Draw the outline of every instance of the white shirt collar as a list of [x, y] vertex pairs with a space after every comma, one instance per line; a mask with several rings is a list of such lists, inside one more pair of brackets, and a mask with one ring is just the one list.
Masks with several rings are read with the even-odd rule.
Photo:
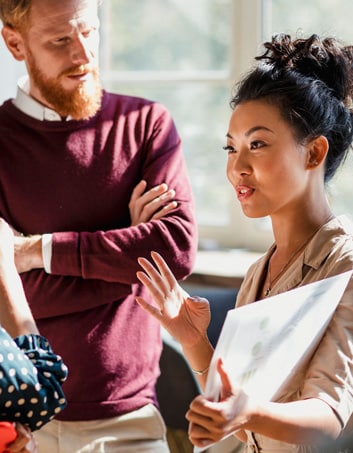
[[36, 119], [41, 121], [45, 120], [50, 121], [62, 121], [62, 117], [55, 111], [45, 106], [30, 96], [29, 91], [29, 78], [27, 74], [19, 79], [17, 87], [17, 92], [16, 97], [14, 101], [15, 106], [24, 113]]

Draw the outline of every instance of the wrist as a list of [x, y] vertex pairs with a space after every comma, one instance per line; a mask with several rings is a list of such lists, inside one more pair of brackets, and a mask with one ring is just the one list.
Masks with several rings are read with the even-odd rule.
[[15, 259], [16, 267], [19, 273], [29, 271], [33, 269], [43, 268], [42, 245], [42, 236], [38, 234], [37, 235], [25, 236], [19, 236], [15, 238]]
[[32, 263], [32, 267], [35, 268], [43, 268], [43, 263], [42, 242], [42, 236], [40, 235], [29, 236], [29, 255]]
[[189, 363], [192, 371], [199, 376], [206, 375], [208, 371], [213, 354], [213, 347], [209, 341], [207, 336], [201, 336], [198, 341], [191, 346], [189, 344], [188, 346], [182, 345], [183, 352]]

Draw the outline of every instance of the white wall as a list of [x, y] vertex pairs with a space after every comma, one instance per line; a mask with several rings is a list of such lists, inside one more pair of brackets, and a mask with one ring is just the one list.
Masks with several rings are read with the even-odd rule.
[[17, 81], [20, 76], [26, 73], [25, 65], [21, 62], [18, 62], [15, 60], [7, 49], [3, 41], [2, 37], [0, 37], [0, 103], [1, 105], [4, 100], [15, 96], [16, 92]]

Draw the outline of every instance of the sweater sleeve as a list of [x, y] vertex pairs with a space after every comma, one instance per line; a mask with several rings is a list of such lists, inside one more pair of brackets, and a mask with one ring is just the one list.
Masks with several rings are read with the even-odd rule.
[[[141, 173], [138, 180], [134, 181], [126, 198], [124, 210], [127, 207], [133, 187], [142, 179], [146, 180], [150, 188], [165, 181], [176, 193], [177, 208], [162, 219], [152, 221], [133, 226], [119, 226], [113, 229], [90, 232], [75, 231], [57, 232], [53, 233], [53, 243], [51, 269], [53, 275], [80, 277], [84, 279], [96, 279], [128, 285], [137, 282], [136, 272], [139, 268], [137, 258], [141, 256], [149, 257], [152, 250], [159, 252], [166, 260], [178, 279], [182, 279], [191, 272], [197, 247], [197, 233], [192, 192], [187, 170], [182, 151], [181, 142], [172, 119], [167, 111], [158, 105], [145, 121], [151, 126], [145, 126], [143, 141], [137, 146], [144, 151], [136, 153], [132, 159], [140, 160]], [[138, 126], [128, 126], [136, 131]], [[136, 146], [134, 142], [130, 147]]]
[[47, 340], [39, 335], [25, 335], [12, 339], [3, 328], [0, 328], [0, 386], [1, 390], [0, 397], [0, 421], [8, 421], [19, 422], [30, 427], [31, 430], [36, 430], [48, 422], [66, 406], [66, 400], [61, 387], [67, 376], [67, 368], [60, 357], [53, 352]]

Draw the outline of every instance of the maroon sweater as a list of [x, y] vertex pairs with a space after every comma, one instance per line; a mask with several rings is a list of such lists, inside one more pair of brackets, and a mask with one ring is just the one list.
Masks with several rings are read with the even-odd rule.
[[[193, 201], [180, 141], [171, 117], [160, 104], [137, 98], [104, 93], [101, 110], [90, 120], [62, 122], [38, 121], [19, 111], [10, 100], [0, 106], [0, 214], [16, 229], [26, 234], [53, 233], [52, 275], [40, 270], [35, 270], [22, 274], [25, 290], [41, 333], [48, 338], [54, 350], [62, 356], [69, 369], [69, 378], [63, 387], [69, 403], [59, 418], [66, 420], [86, 420], [110, 417], [131, 411], [155, 400], [155, 383], [158, 376], [161, 343], [158, 323], [140, 308], [135, 300], [136, 293], [148, 297], [136, 277], [138, 256], [149, 257], [152, 249], [163, 255], [178, 279], [185, 277], [192, 269], [197, 241]], [[133, 188], [142, 179], [146, 179], [150, 188], [164, 181], [176, 191], [177, 209], [162, 219], [130, 227], [128, 204]]]

